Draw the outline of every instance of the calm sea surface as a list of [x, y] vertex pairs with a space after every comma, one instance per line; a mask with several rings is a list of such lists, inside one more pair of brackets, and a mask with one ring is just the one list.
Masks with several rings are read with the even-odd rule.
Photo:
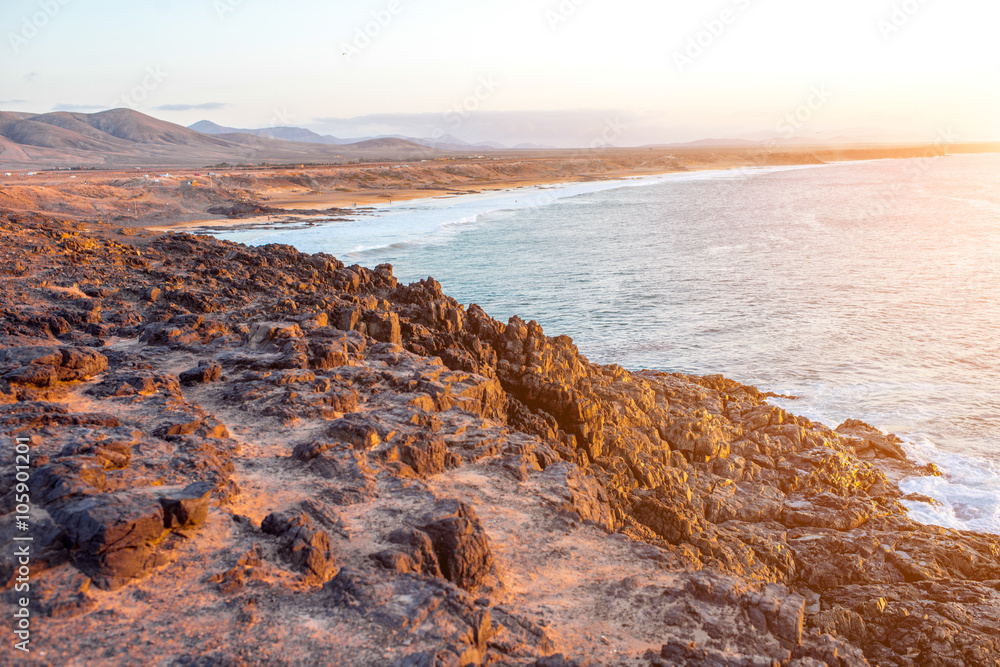
[[307, 252], [327, 251], [347, 262], [372, 266], [389, 261], [403, 282], [433, 275], [460, 303], [477, 303], [499, 320], [515, 314], [538, 321], [550, 335], [569, 334], [592, 362], [702, 374], [718, 373], [761, 388], [800, 397], [775, 404], [833, 426], [856, 417], [908, 440], [912, 457], [938, 463], [946, 477], [907, 480], [903, 487], [941, 500], [944, 506], [908, 503], [914, 517], [933, 523], [1000, 533], [1000, 154], [845, 163], [814, 167], [688, 173], [632, 180], [516, 190], [398, 204], [349, 221], [314, 226], [221, 233], [217, 236], [253, 244], [287, 243]]

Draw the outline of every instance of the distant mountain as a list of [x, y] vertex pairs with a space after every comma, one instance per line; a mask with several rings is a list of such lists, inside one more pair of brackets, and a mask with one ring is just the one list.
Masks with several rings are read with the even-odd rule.
[[[441, 151], [404, 139], [361, 141], [347, 140], [345, 144], [336, 145], [291, 139], [317, 134], [298, 128], [275, 128], [271, 135], [239, 131], [227, 132], [205, 132], [157, 119], [130, 109], [115, 109], [92, 114], [64, 112], [37, 114], [0, 111], [0, 166], [39, 168], [63, 166], [202, 166], [215, 163], [306, 162], [342, 162], [348, 159], [414, 159], [438, 155]], [[201, 128], [231, 130], [212, 125]]]
[[207, 120], [201, 120], [187, 127], [189, 129], [211, 135], [221, 135], [238, 133], [283, 140], [334, 145], [354, 145], [368, 141], [384, 139], [399, 139], [431, 148], [449, 151], [482, 150], [503, 150], [508, 148], [504, 145], [490, 142], [471, 144], [450, 134], [446, 134], [438, 138], [417, 138], [401, 135], [384, 135], [346, 139], [327, 135], [321, 135], [308, 129], [296, 127], [279, 127], [252, 129], [242, 129], [223, 126]]
[[682, 143], [658, 144], [654, 144], [643, 146], [643, 148], [691, 148], [714, 147], [742, 147], [759, 145], [764, 142], [753, 141], [745, 139], [719, 139], [710, 138], [700, 140]]
[[343, 145], [357, 142], [357, 139], [339, 139], [331, 135], [321, 135], [305, 128], [281, 126], [277, 127], [254, 129], [241, 129], [222, 126], [207, 120], [203, 120], [188, 126], [188, 129], [210, 135], [233, 134], [246, 134], [281, 140], [334, 145]]

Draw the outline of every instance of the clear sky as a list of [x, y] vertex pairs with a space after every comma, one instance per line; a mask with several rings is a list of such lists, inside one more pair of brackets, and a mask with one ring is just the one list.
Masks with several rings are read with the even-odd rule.
[[95, 110], [124, 105], [182, 125], [205, 119], [236, 127], [295, 125], [341, 136], [400, 133], [412, 135], [453, 134], [465, 140], [582, 145], [604, 140], [620, 145], [692, 140], [706, 137], [825, 136], [843, 133], [931, 141], [948, 129], [963, 140], [1000, 139], [1000, 4], [994, 0], [538, 0], [167, 0], [5, 0], [0, 7], [0, 109], [16, 111]]

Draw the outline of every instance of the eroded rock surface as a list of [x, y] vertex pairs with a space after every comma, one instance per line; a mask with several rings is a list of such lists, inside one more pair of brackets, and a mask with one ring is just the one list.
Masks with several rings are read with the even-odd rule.
[[[936, 475], [907, 461], [897, 439], [851, 419], [834, 430], [772, 406], [759, 390], [718, 376], [698, 377], [591, 364], [566, 336], [548, 337], [535, 322], [499, 322], [446, 296], [433, 278], [400, 286], [387, 265], [369, 269], [275, 245], [258, 248], [176, 234], [131, 233], [34, 217], [0, 217], [0, 389], [0, 436], [6, 453], [20, 436], [31, 446], [32, 609], [44, 619], [46, 657], [28, 656], [38, 664], [67, 664], [83, 655], [95, 664], [146, 664], [150, 645], [161, 664], [309, 664], [368, 665], [1000, 665], [1000, 537], [920, 525], [906, 517], [897, 485], [885, 474]], [[0, 472], [0, 541], [12, 543], [18, 492], [12, 468]], [[0, 580], [12, 599], [16, 564], [9, 549], [0, 553]]]

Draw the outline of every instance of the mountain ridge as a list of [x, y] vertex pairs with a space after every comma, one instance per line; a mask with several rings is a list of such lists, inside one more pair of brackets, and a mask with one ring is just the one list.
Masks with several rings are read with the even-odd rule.
[[442, 151], [403, 138], [380, 142], [362, 141], [333, 145], [246, 133], [215, 134], [205, 133], [129, 109], [122, 108], [93, 113], [59, 111], [38, 114], [0, 111], [0, 167], [33, 168], [79, 166], [198, 166], [226, 162], [287, 162], [336, 163], [354, 159], [412, 159], [438, 156]]

